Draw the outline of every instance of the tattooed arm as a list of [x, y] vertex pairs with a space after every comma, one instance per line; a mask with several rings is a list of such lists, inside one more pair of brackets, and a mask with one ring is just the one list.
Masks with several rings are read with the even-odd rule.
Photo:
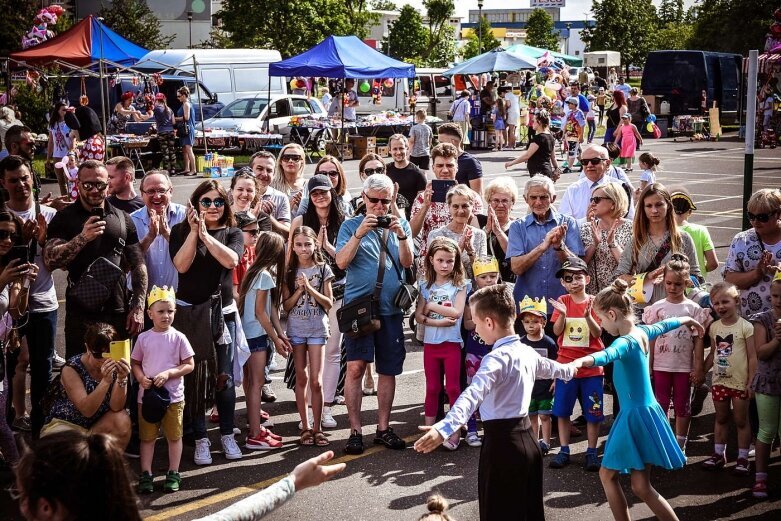
[[69, 241], [58, 238], [49, 239], [45, 244], [43, 254], [44, 263], [48, 270], [51, 272], [57, 269], [66, 269], [70, 263], [87, 244], [103, 234], [107, 223], [99, 217], [95, 216], [91, 216], [84, 224], [82, 232]]
[[143, 328], [143, 316], [144, 304], [147, 292], [148, 280], [148, 276], [143, 253], [139, 242], [134, 244], [125, 246], [125, 256], [130, 266], [132, 290], [132, 297], [126, 325], [126, 329], [131, 336], [140, 333]]

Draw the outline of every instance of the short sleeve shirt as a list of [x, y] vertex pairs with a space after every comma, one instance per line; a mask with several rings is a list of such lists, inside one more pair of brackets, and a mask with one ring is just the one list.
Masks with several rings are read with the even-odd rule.
[[[294, 307], [288, 311], [287, 328], [289, 336], [310, 338], [315, 337], [328, 337], [328, 314], [315, 300], [309, 293], [303, 292], [299, 297]], [[296, 274], [305, 276], [313, 288], [322, 293], [326, 281], [333, 280], [334, 276], [328, 264], [318, 265], [307, 268], [299, 268]]]
[[479, 179], [483, 177], [482, 167], [479, 161], [468, 152], [462, 152], [458, 158], [458, 170], [456, 174], [456, 181], [460, 184], [464, 184], [469, 185], [469, 181], [475, 179]]
[[[58, 308], [58, 300], [51, 273], [46, 267], [43, 261], [42, 254], [42, 248], [36, 247], [35, 263], [39, 270], [37, 275], [30, 288], [29, 303], [28, 307], [31, 312], [45, 312], [52, 311]], [[20, 212], [8, 209], [14, 214], [25, 222], [35, 218], [35, 209], [33, 208]], [[40, 211], [47, 223], [51, 223], [57, 212], [48, 206], [40, 205]]]
[[[694, 338], [690, 329], [683, 326], [655, 338], [653, 370], [672, 372], [691, 372], [693, 365]], [[697, 304], [687, 299], [680, 303], [670, 303], [666, 298], [647, 307], [643, 313], [643, 323], [650, 325], [669, 318], [682, 317], [691, 317], [703, 323], [709, 311], [703, 309]]]
[[[457, 287], [451, 282], [442, 285], [432, 284], [430, 287], [426, 281], [422, 280], [419, 283], [420, 292], [424, 300], [429, 303], [442, 305], [448, 307], [454, 307], [459, 291], [466, 291], [465, 286]], [[463, 340], [461, 334], [461, 325], [462, 317], [459, 317], [453, 326], [446, 327], [424, 326], [424, 342], [430, 344], [440, 344], [446, 342], [450, 342], [463, 344]], [[444, 317], [437, 313], [429, 312], [428, 317], [432, 319], [440, 319]]]
[[746, 389], [748, 382], [748, 356], [746, 350], [746, 340], [754, 335], [753, 324], [739, 316], [737, 323], [727, 326], [720, 320], [715, 321], [708, 330], [711, 340], [711, 345], [714, 350], [713, 371], [713, 384], [731, 388], [741, 391]]
[[[152, 329], [142, 332], [138, 337], [133, 348], [131, 359], [140, 362], [145, 376], [153, 377], [161, 372], [177, 367], [186, 359], [194, 356], [194, 351], [185, 335], [172, 327], [164, 332], [157, 332]], [[168, 379], [163, 386], [168, 390], [172, 403], [177, 403], [184, 400], [184, 381], [182, 377]], [[142, 402], [144, 389], [139, 386], [138, 403]]]
[[267, 291], [267, 298], [265, 304], [266, 313], [270, 318], [272, 310], [272, 305], [271, 290], [276, 287], [276, 283], [274, 279], [268, 271], [262, 270], [254, 279], [245, 296], [244, 301], [243, 313], [241, 318], [244, 334], [249, 339], [256, 338], [267, 334], [267, 332], [257, 318], [256, 313], [256, 306], [257, 292], [261, 290]]
[[[575, 302], [571, 295], [567, 294], [557, 299], [566, 305], [567, 311], [564, 331], [559, 337], [557, 342], [558, 348], [558, 356], [557, 361], [561, 363], [568, 363], [584, 356], [590, 355], [605, 348], [600, 337], [594, 337], [590, 335], [585, 313], [589, 303], [594, 297], [588, 295], [586, 300], [579, 303]], [[602, 375], [603, 371], [602, 367], [592, 367], [579, 369], [576, 378], [583, 378]], [[555, 309], [551, 317], [551, 322], [555, 322], [561, 314]], [[592, 318], [598, 321], [596, 317], [592, 311]]]
[[413, 146], [410, 152], [411, 156], [419, 157], [424, 156], [429, 156], [429, 144], [432, 137], [432, 132], [430, 127], [424, 123], [420, 123], [412, 126], [410, 130], [410, 138], [414, 138]]
[[271, 200], [274, 205], [274, 209], [270, 216], [282, 223], [291, 223], [291, 212], [289, 199], [287, 195], [280, 191], [268, 185], [264, 194], [260, 196], [260, 199], [265, 200]]
[[[774, 244], [763, 243], [752, 228], [737, 234], [731, 242], [724, 269], [724, 273], [731, 272], [745, 273], [754, 270], [758, 264], [764, 249], [772, 253], [773, 263], [781, 263], [781, 241]], [[771, 275], [765, 274], [759, 282], [745, 289], [740, 290], [741, 310], [741, 315], [745, 318], [771, 309], [770, 296]]]
[[704, 276], [707, 275], [705, 258], [704, 256], [705, 252], [714, 250], [715, 248], [714, 244], [707, 228], [704, 226], [687, 222], [687, 223], [681, 226], [692, 238], [698, 262], [700, 269]]
[[[425, 175], [417, 166], [412, 163], [401, 169], [397, 168], [392, 161], [386, 167], [386, 172], [393, 182], [398, 184], [400, 194], [405, 197], [407, 201], [414, 201], [418, 194], [426, 189], [427, 181]], [[405, 209], [408, 220], [410, 213], [410, 207]]]

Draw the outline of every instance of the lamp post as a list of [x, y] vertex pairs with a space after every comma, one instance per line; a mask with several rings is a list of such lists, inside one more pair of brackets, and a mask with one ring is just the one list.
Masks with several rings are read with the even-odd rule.
[[193, 11], [191, 10], [190, 9], [187, 13], [188, 26], [189, 32], [189, 44], [188, 48], [192, 49], [192, 31]]
[[564, 24], [567, 31], [567, 35], [565, 43], [565, 54], [569, 54], [569, 50], [570, 32], [572, 24], [568, 22]]
[[478, 55], [482, 54], [482, 14], [483, 0], [478, 0], [477, 5], [478, 3]]

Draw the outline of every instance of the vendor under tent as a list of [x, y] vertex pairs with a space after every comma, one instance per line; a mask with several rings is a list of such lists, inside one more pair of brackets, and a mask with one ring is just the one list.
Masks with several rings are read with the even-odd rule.
[[[336, 79], [411, 78], [415, 78], [415, 69], [414, 65], [393, 59], [373, 49], [354, 36], [330, 36], [317, 45], [305, 52], [282, 61], [270, 64], [269, 75], [290, 77], [303, 76], [323, 77]], [[341, 136], [344, 136], [344, 108], [342, 104], [341, 125]]]
[[583, 65], [583, 60], [579, 57], [557, 52], [551, 51], [547, 49], [540, 48], [522, 44], [516, 44], [508, 47], [506, 50], [523, 56], [530, 60], [537, 61], [535, 60], [546, 53], [550, 53], [555, 58], [563, 60], [568, 65], [578, 67]]
[[515, 53], [506, 50], [503, 48], [499, 47], [495, 49], [472, 58], [442, 73], [443, 76], [453, 76], [457, 74], [473, 75], [477, 74], [497, 72], [513, 72], [521, 70], [535, 70], [537, 66], [536, 61]]

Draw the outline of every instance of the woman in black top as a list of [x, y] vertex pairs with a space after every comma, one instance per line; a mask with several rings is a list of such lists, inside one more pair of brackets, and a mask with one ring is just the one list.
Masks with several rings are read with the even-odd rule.
[[607, 117], [606, 130], [604, 138], [604, 144], [613, 143], [615, 137], [614, 132], [624, 113], [628, 112], [628, 108], [625, 96], [623, 92], [615, 89], [612, 94], [613, 103], [607, 112]]
[[[213, 391], [218, 411], [223, 449], [228, 460], [240, 458], [241, 453], [233, 437], [235, 402], [236, 398], [233, 380], [233, 357], [236, 338], [236, 307], [233, 295], [232, 270], [236, 267], [244, 249], [242, 231], [237, 229], [226, 191], [217, 180], [208, 180], [201, 183], [191, 195], [186, 220], [171, 228], [169, 251], [179, 275], [176, 299], [192, 306], [212, 302], [212, 296], [220, 295], [225, 328], [210, 333], [217, 339], [213, 344], [214, 353], [209, 352], [201, 353], [198, 346], [203, 344], [203, 338], [190, 338], [194, 330], [184, 329], [196, 353], [196, 370], [185, 378], [186, 401], [191, 415], [194, 434], [196, 440], [195, 463], [201, 465], [211, 463], [206, 430], [205, 411]], [[227, 329], [230, 339], [224, 333]]]
[[530, 177], [539, 174], [543, 174], [555, 180], [554, 173], [559, 168], [555, 153], [555, 139], [549, 131], [550, 117], [547, 111], [543, 109], [538, 112], [534, 118], [534, 125], [535, 135], [530, 144], [528, 149], [522, 154], [513, 160], [505, 163], [505, 167], [508, 171], [512, 166], [526, 161]]

